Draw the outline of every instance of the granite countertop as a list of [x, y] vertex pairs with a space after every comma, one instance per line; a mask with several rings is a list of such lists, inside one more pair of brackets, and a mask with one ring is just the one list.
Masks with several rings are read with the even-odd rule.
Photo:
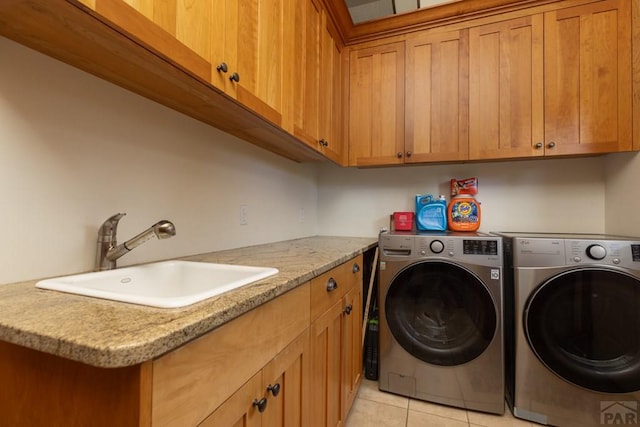
[[165, 309], [118, 302], [35, 288], [37, 280], [4, 285], [0, 285], [0, 340], [9, 342], [99, 367], [111, 368], [134, 365], [157, 357], [300, 285], [376, 245], [378, 239], [318, 236], [184, 257], [180, 259], [195, 261], [273, 267], [280, 269], [278, 274], [250, 285], [186, 307]]

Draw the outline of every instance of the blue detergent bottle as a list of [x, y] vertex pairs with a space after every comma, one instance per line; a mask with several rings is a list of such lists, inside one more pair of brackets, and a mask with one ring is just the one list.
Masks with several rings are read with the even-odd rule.
[[423, 195], [416, 195], [415, 203], [416, 207], [416, 225], [418, 230], [423, 231], [445, 231], [447, 228], [447, 204], [444, 195], [440, 195], [437, 201], [431, 194], [427, 194]]

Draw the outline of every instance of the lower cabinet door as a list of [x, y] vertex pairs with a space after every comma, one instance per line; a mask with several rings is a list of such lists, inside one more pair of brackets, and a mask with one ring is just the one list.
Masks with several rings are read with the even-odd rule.
[[342, 337], [343, 341], [343, 359], [342, 364], [343, 368], [342, 387], [342, 418], [346, 420], [346, 418], [356, 396], [362, 377], [363, 368], [362, 363], [362, 288], [359, 284], [346, 294], [344, 298], [343, 323]]
[[341, 411], [341, 377], [342, 367], [341, 363], [342, 347], [342, 336], [341, 332], [343, 311], [343, 300], [341, 299], [315, 321], [311, 326], [311, 386], [313, 394], [311, 405], [311, 425], [321, 427], [334, 427], [340, 425], [342, 421]]
[[267, 400], [267, 406], [262, 415], [262, 427], [305, 427], [309, 425], [309, 404], [311, 396], [309, 392], [310, 366], [309, 337], [308, 329], [277, 355], [263, 370], [263, 392]]
[[200, 425], [214, 427], [220, 426], [239, 427], [261, 427], [261, 415], [258, 406], [262, 404], [264, 396], [262, 389], [262, 370], [256, 374], [219, 407], [204, 420]]

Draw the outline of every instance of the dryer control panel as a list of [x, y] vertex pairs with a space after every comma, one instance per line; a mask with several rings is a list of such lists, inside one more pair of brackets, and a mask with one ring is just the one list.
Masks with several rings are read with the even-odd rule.
[[514, 237], [513, 244], [514, 265], [521, 267], [545, 267], [579, 265], [609, 265], [635, 269], [640, 269], [640, 241], [622, 239], [618, 240], [597, 240], [578, 238], [528, 237]]

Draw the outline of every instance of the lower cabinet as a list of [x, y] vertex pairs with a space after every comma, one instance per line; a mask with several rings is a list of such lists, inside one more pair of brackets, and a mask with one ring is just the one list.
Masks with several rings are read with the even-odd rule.
[[362, 302], [363, 298], [362, 291], [362, 286], [354, 286], [345, 296], [345, 307], [342, 326], [342, 334], [343, 352], [342, 365], [343, 369], [342, 394], [341, 402], [345, 418], [352, 405], [357, 393], [362, 377], [363, 372], [362, 339]]
[[105, 426], [241, 426], [296, 427], [341, 425], [349, 410], [361, 379], [362, 261], [361, 256], [338, 266], [324, 274], [236, 318], [206, 334], [156, 359], [124, 368], [99, 368], [1, 341], [0, 343], [0, 409], [0, 425]]
[[358, 257], [353, 260], [343, 264], [311, 281], [311, 325], [310, 329], [311, 373], [310, 379], [314, 397], [311, 404], [311, 425], [315, 427], [339, 426], [343, 424], [350, 409], [362, 376], [362, 347], [361, 336], [362, 314], [362, 257]]
[[271, 362], [255, 375], [200, 424], [200, 426], [240, 426], [247, 427], [258, 426], [281, 427], [298, 427], [307, 426], [309, 421], [308, 404], [310, 396], [308, 387], [309, 383], [309, 334], [307, 330], [275, 357]]

